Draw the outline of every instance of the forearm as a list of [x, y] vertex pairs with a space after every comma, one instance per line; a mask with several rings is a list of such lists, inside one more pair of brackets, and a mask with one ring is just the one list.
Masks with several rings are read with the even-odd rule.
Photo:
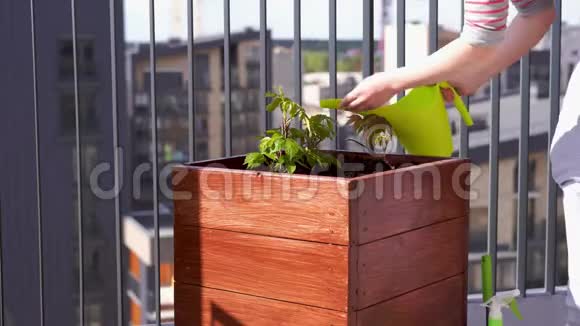
[[554, 16], [554, 9], [546, 9], [532, 16], [518, 15], [507, 30], [504, 39], [499, 43], [488, 46], [478, 46], [469, 44], [460, 38], [452, 42], [432, 55], [422, 64], [417, 66], [404, 68], [397, 71], [394, 79], [393, 86], [397, 91], [424, 85], [432, 84], [442, 81], [448, 81], [453, 84], [454, 80], [463, 80], [462, 76], [470, 76], [482, 83], [512, 64], [529, 51], [542, 37], [549, 28]]
[[493, 55], [488, 62], [484, 62], [483, 66], [489, 70], [488, 78], [500, 72], [518, 60], [537, 44], [549, 29], [555, 17], [555, 12], [553, 8], [549, 8], [533, 16], [526, 16], [518, 15], [511, 24], [505, 38], [497, 49], [495, 50]]

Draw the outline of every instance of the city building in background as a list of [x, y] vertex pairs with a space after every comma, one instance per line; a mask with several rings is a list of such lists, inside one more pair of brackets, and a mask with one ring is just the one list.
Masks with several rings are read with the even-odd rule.
[[[123, 236], [125, 248], [126, 264], [128, 272], [126, 278], [126, 292], [128, 299], [128, 320], [130, 326], [155, 324], [156, 320], [156, 305], [154, 297], [155, 281], [154, 228], [152, 211], [137, 211], [126, 214], [123, 218], [124, 232]], [[173, 214], [165, 205], [161, 205], [159, 214], [160, 222], [160, 280], [161, 321], [165, 324], [174, 322], [173, 282], [174, 278], [173, 247]]]
[[[168, 164], [189, 160], [188, 136], [189, 124], [188, 100], [189, 70], [188, 48], [186, 42], [179, 40], [156, 44], [156, 88], [159, 165], [163, 167]], [[225, 125], [224, 106], [224, 44], [223, 35], [214, 37], [201, 37], [195, 40], [193, 89], [194, 87], [195, 129], [195, 152], [197, 160], [221, 157], [225, 155], [225, 129], [230, 127]], [[263, 115], [263, 110], [259, 108], [260, 96], [259, 32], [249, 30], [231, 34], [231, 106], [232, 150], [233, 154], [240, 154], [255, 150], [257, 146], [257, 137], [261, 132], [260, 120]], [[129, 117], [131, 124], [131, 166], [135, 169], [151, 161], [151, 115], [149, 44], [134, 45], [128, 57], [131, 77], [128, 82], [131, 86], [130, 94], [132, 105], [129, 109]], [[152, 197], [150, 169], [140, 180], [142, 190], [140, 198], [133, 198], [134, 209], [142, 209], [151, 206]]]

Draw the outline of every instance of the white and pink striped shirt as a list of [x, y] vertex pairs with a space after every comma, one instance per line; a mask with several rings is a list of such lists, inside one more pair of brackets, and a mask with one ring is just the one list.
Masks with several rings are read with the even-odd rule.
[[517, 8], [520, 14], [527, 15], [531, 15], [546, 8], [553, 6], [553, 0], [469, 0], [465, 0], [465, 20], [464, 29], [462, 33], [462, 38], [472, 44], [479, 45], [485, 45], [497, 43], [502, 40], [506, 28], [509, 8], [509, 1]]

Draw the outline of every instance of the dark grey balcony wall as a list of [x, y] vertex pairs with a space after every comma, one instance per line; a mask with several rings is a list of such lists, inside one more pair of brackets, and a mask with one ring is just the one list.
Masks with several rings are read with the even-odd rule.
[[[41, 181], [41, 216], [43, 220], [45, 325], [77, 325], [78, 284], [76, 210], [73, 204], [76, 200], [74, 150], [74, 114], [72, 102], [73, 90], [71, 39], [71, 6], [69, 0], [35, 1], [38, 78], [38, 95]], [[0, 2], [0, 71], [1, 102], [0, 135], [0, 193], [2, 204], [5, 308], [7, 325], [40, 325], [37, 223], [34, 139], [32, 47], [29, 1], [5, 0]], [[112, 200], [100, 200], [90, 192], [88, 175], [92, 167], [101, 162], [113, 162], [110, 71], [109, 16], [108, 2], [79, 0], [77, 4], [77, 25], [79, 53], [79, 88], [82, 111], [81, 120], [81, 131], [84, 165], [88, 167], [83, 173], [84, 220], [85, 262], [85, 307], [98, 306], [99, 313], [93, 317], [106, 325], [114, 325], [116, 312], [115, 290], [115, 271], [114, 206]], [[122, 5], [119, 1], [117, 29], [118, 53], [123, 53]], [[99, 180], [103, 189], [111, 189], [113, 175], [111, 170]], [[126, 117], [120, 113], [121, 144], [126, 143]], [[118, 70], [118, 79], [124, 80], [123, 68]], [[124, 108], [124, 97], [119, 96], [119, 107]], [[118, 66], [122, 68], [123, 56], [118, 59]]]
[[[2, 237], [5, 317], [6, 325], [38, 325], [39, 310], [37, 254], [37, 241], [35, 187], [34, 173], [35, 167], [34, 144], [33, 103], [30, 30], [30, 16], [29, 3], [25, 1], [1, 1], [0, 6], [0, 41], [4, 50], [0, 52], [0, 97], [3, 101], [0, 105], [0, 146], [2, 150], [0, 158], [0, 193], [2, 205]], [[22, 17], [22, 19], [10, 19], [10, 17]]]

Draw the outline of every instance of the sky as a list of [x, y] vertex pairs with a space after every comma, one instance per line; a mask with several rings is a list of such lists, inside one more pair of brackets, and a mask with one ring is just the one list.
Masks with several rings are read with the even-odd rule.
[[[186, 8], [187, 0], [156, 0], [155, 5], [155, 20], [157, 40], [165, 40], [171, 37], [177, 37], [185, 39], [187, 34], [187, 12]], [[301, 15], [302, 38], [328, 39], [328, 0], [308, 0], [302, 2]], [[148, 2], [143, 0], [124, 0], [125, 26], [126, 41], [149, 41], [149, 11]], [[337, 38], [342, 39], [362, 39], [362, 0], [337, 0]], [[272, 30], [274, 38], [293, 38], [293, 0], [267, 0], [267, 14], [268, 28]], [[196, 0], [195, 9], [200, 10], [200, 27], [202, 35], [213, 35], [223, 33], [223, 0]], [[230, 22], [232, 31], [240, 31], [248, 27], [259, 29], [259, 0], [230, 0], [231, 8]], [[461, 0], [439, 0], [439, 23], [450, 29], [460, 30]], [[428, 0], [406, 0], [406, 20], [411, 21], [426, 21], [428, 14]], [[573, 24], [580, 24], [580, 0], [563, 0], [563, 20]], [[375, 32], [378, 38], [379, 32], [382, 0], [375, 0]], [[514, 10], [511, 11], [513, 17]]]

